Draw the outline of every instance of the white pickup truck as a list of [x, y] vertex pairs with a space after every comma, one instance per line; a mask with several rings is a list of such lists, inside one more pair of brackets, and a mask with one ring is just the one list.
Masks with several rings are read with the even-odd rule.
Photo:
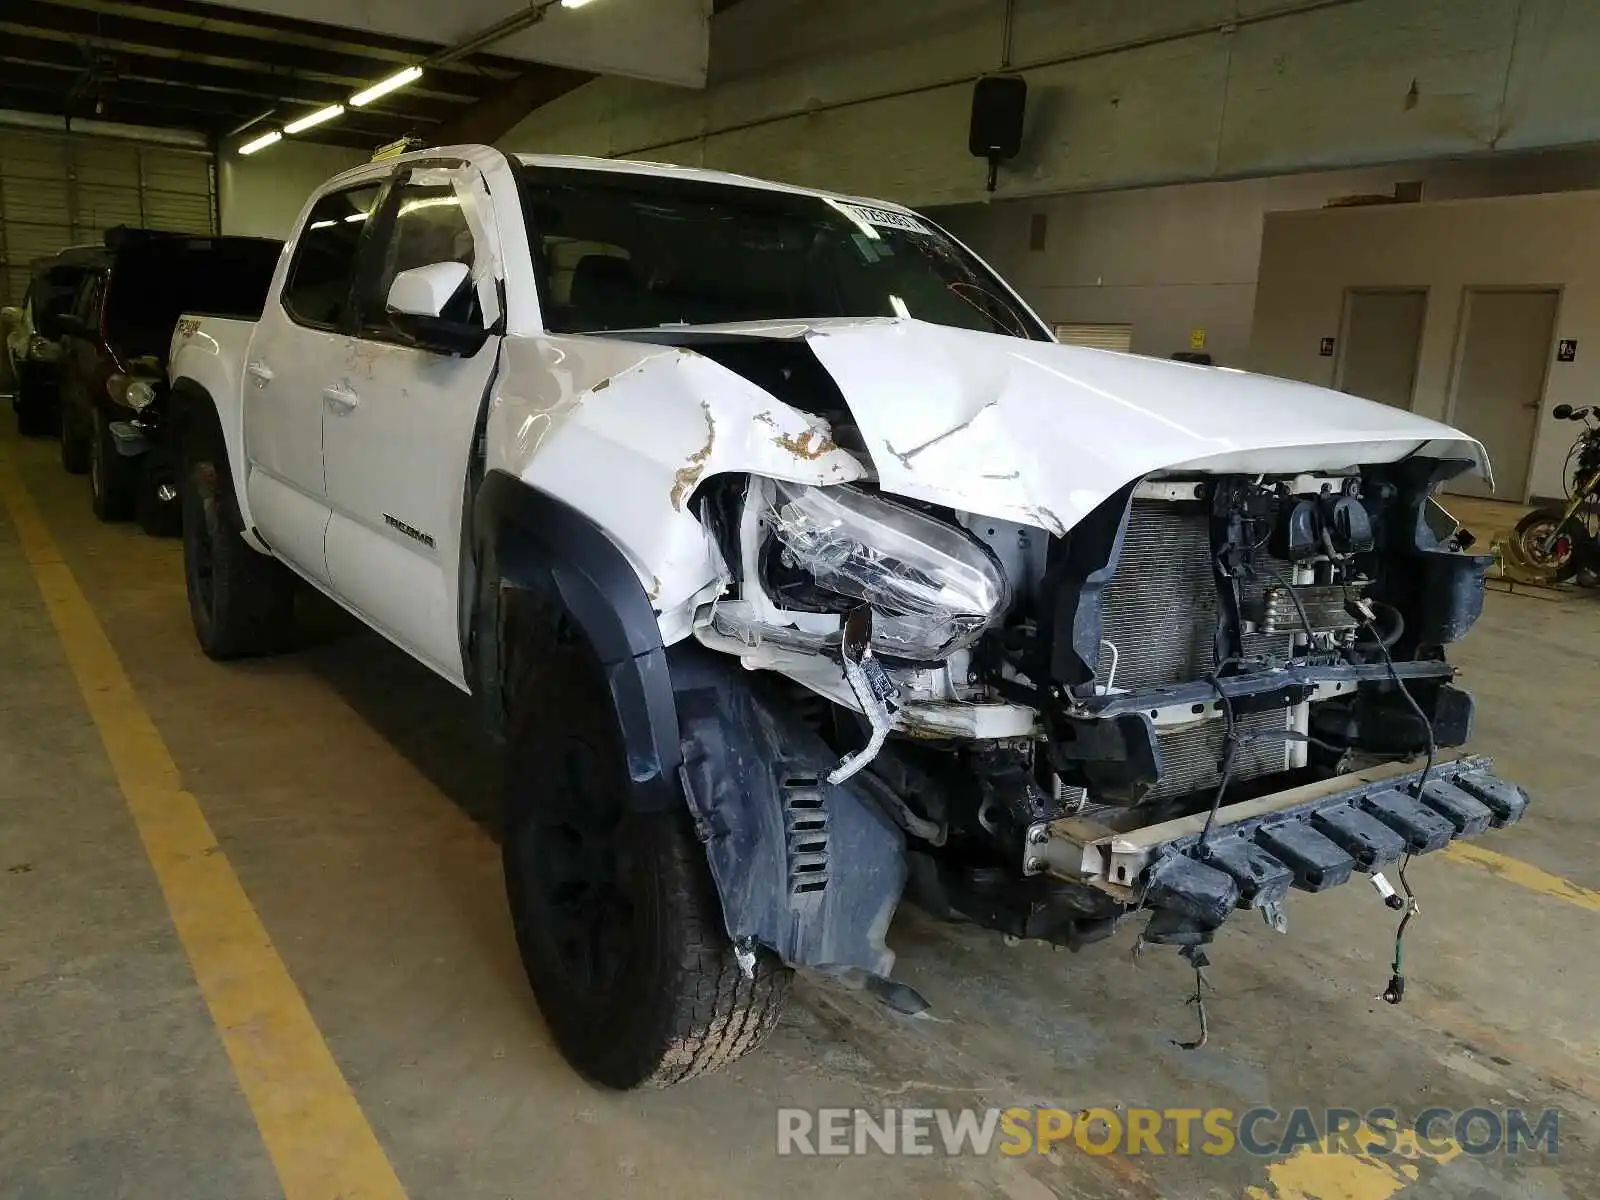
[[1321, 891], [1399, 861], [1520, 818], [1528, 797], [1462, 752], [1474, 709], [1443, 653], [1478, 617], [1487, 563], [1431, 497], [1455, 473], [1489, 470], [1481, 445], [1451, 427], [1345, 395], [1230, 370], [1061, 346], [1013, 290], [933, 222], [900, 206], [676, 167], [450, 147], [341, 174], [307, 203], [258, 323], [185, 316], [171, 354], [173, 411], [182, 433], [185, 564], [194, 625], [204, 650], [218, 660], [286, 648], [297, 586], [319, 589], [480, 703], [506, 747], [504, 871], [522, 959], [555, 1038], [578, 1069], [611, 1087], [672, 1083], [746, 1052], [770, 1030], [795, 967], [916, 1007], [921, 998], [893, 981], [886, 933], [902, 894], [1009, 934], [1080, 947], [1137, 916], [1145, 942], [1177, 946], [1198, 965], [1213, 931], [1235, 910], [1256, 909], [1281, 930], [1288, 890]]

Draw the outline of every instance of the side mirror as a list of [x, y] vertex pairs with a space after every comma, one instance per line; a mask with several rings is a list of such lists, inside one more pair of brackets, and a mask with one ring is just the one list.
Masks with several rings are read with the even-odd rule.
[[470, 270], [465, 264], [442, 261], [398, 273], [391, 284], [386, 306], [392, 325], [420, 348], [464, 357], [474, 355], [487, 341], [488, 331], [479, 325], [447, 319], [439, 315], [464, 286], [470, 286]]
[[1554, 407], [1551, 414], [1555, 419], [1562, 420], [1567, 420], [1573, 418], [1573, 407], [1569, 404], [1563, 403]]

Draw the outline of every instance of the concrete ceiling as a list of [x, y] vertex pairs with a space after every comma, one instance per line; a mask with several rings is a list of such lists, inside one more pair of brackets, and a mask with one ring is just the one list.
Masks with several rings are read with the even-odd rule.
[[[589, 0], [583, 7], [571, 9], [554, 4], [537, 24], [496, 44], [495, 53], [515, 59], [559, 65], [600, 74], [621, 75], [692, 87], [705, 85], [709, 48], [710, 0]], [[374, 0], [225, 0], [224, 7], [441, 44], [453, 44], [522, 10], [545, 6], [541, 0]]]
[[[219, 139], [247, 124], [280, 124], [349, 95], [502, 19], [523, 6], [513, 0], [323, 0], [260, 0], [223, 4], [184, 0], [0, 0], [0, 109], [191, 130]], [[594, 0], [578, 10], [553, 7], [539, 25], [480, 53], [429, 70], [421, 81], [301, 136], [303, 140], [368, 149], [407, 134], [435, 143], [492, 139], [515, 119], [605, 72], [703, 84], [709, 0]]]

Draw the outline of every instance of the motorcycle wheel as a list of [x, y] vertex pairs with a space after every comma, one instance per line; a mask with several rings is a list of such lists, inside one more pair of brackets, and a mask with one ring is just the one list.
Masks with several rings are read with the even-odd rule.
[[1564, 531], [1549, 545], [1552, 536], [1560, 524], [1563, 513], [1553, 509], [1540, 509], [1529, 513], [1516, 525], [1509, 543], [1513, 556], [1520, 564], [1553, 582], [1567, 582], [1579, 572], [1578, 538], [1570, 530]]

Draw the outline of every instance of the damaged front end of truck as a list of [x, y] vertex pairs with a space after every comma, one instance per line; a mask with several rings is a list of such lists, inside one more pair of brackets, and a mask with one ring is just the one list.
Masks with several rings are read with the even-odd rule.
[[[677, 586], [652, 571], [662, 624], [686, 634], [670, 651], [683, 754], [678, 776], [708, 854], [735, 945], [768, 947], [789, 964], [864, 979], [895, 996], [886, 931], [901, 894], [1007, 934], [1081, 948], [1140, 915], [1144, 941], [1197, 949], [1235, 912], [1254, 909], [1282, 931], [1289, 891], [1319, 892], [1522, 817], [1528, 797], [1466, 753], [1474, 709], [1445, 653], [1478, 619], [1488, 564], [1434, 498], [1441, 484], [1463, 471], [1488, 471], [1481, 447], [1448, 427], [1346, 396], [1259, 377], [898, 322], [620, 335], [693, 357], [759, 397], [748, 419], [712, 403], [705, 411], [715, 436], [672, 486], [710, 567]], [[829, 479], [723, 457], [747, 427], [764, 427], [801, 464], [838, 460]]]

